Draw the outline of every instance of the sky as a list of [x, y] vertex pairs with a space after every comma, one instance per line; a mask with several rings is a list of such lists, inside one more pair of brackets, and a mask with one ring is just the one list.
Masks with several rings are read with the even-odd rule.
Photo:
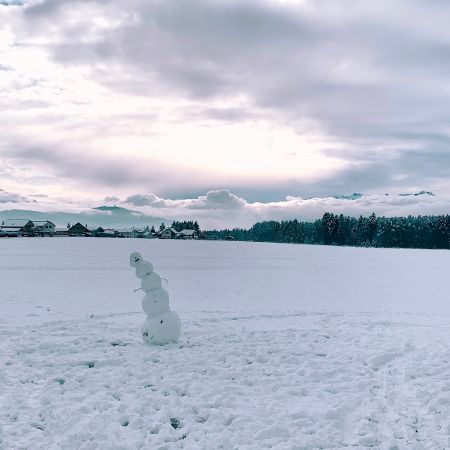
[[[50, 211], [84, 210], [103, 204], [114, 204], [161, 217], [180, 218], [200, 216], [205, 222], [241, 225], [264, 219], [319, 217], [326, 210], [356, 215], [372, 213], [391, 215], [450, 213], [450, 5], [446, 0], [291, 0], [126, 0], [0, 0], [0, 210], [16, 208]], [[358, 192], [366, 195], [355, 200], [334, 197]], [[435, 195], [398, 196], [427, 190]]]

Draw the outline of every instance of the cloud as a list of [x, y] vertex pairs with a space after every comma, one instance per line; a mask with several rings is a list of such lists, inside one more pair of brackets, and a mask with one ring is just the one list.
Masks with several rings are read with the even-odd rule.
[[286, 220], [295, 218], [301, 220], [313, 220], [320, 217], [326, 212], [340, 213], [357, 217], [362, 214], [370, 215], [374, 211], [377, 215], [396, 216], [427, 214], [450, 214], [450, 198], [432, 195], [426, 192], [412, 193], [414, 195], [390, 195], [386, 194], [345, 196], [341, 198], [331, 197], [316, 197], [307, 199], [296, 196], [288, 196], [284, 200], [272, 202], [250, 202], [245, 199], [234, 194], [228, 190], [210, 191], [204, 195], [195, 198], [175, 199], [160, 198], [154, 194], [136, 194], [127, 198], [123, 203], [138, 207], [149, 214], [157, 214], [173, 219], [187, 218], [200, 220], [202, 224], [211, 227], [223, 227], [250, 226], [257, 221], [268, 220]]
[[215, 209], [225, 210], [240, 209], [246, 205], [246, 201], [232, 193], [229, 190], [224, 189], [218, 190], [209, 191], [203, 196], [193, 199], [171, 200], [161, 198], [153, 194], [135, 194], [128, 197], [124, 202], [137, 206], [151, 206], [157, 208], [176, 208], [181, 207], [186, 209], [201, 210], [217, 210]]
[[120, 201], [120, 198], [119, 198], [115, 196], [107, 196], [109, 197], [105, 197], [104, 200], [105, 203], [116, 203]]
[[232, 193], [229, 190], [223, 189], [221, 190], [216, 190], [207, 192], [206, 196], [201, 196], [186, 203], [186, 207], [190, 209], [217, 209], [228, 210], [241, 209], [246, 205], [246, 201]]
[[[87, 65], [96, 70], [107, 64], [104, 81], [109, 86], [129, 92], [135, 89], [142, 95], [176, 93], [198, 99], [239, 95], [248, 95], [257, 106], [273, 109], [294, 121], [303, 116], [317, 120], [328, 132], [357, 140], [364, 139], [379, 141], [380, 134], [391, 134], [400, 129], [413, 130], [414, 121], [432, 118], [431, 113], [437, 113], [443, 119], [448, 117], [447, 92], [435, 86], [434, 81], [444, 81], [450, 64], [447, 57], [449, 32], [446, 26], [450, 11], [442, 2], [428, 3], [421, 1], [407, 2], [402, 0], [374, 2], [365, 0], [351, 7], [346, 1], [327, 0], [284, 5], [266, 1], [227, 2], [223, 1], [189, 0], [182, 2], [173, 0], [159, 1], [132, 0], [125, 5], [122, 1], [95, 2], [75, 2], [78, 9], [87, 8], [108, 20], [112, 25], [92, 29], [83, 15], [73, 13], [66, 2], [49, 0], [24, 9], [28, 24], [38, 18], [52, 24], [56, 19], [61, 20], [59, 42], [49, 45], [56, 60], [62, 63]], [[73, 40], [73, 26], [79, 26], [86, 32]], [[433, 26], [424, 24], [423, 17], [434, 18]]]
[[[40, 143], [26, 143], [23, 139], [4, 141], [0, 146], [0, 152], [5, 160], [15, 167], [33, 168], [33, 173], [49, 169], [49, 177], [63, 178], [66, 183], [85, 183], [89, 186], [125, 187], [146, 185], [160, 190], [162, 181], [172, 178], [174, 173], [181, 172], [176, 163], [166, 162], [143, 156], [130, 158], [125, 154], [116, 154], [105, 151], [97, 151], [86, 149], [80, 151], [74, 143], [44, 141]], [[195, 181], [191, 184], [189, 180], [191, 176], [203, 179], [201, 170], [193, 169], [187, 176], [178, 175], [177, 179], [170, 182], [174, 188], [181, 185], [188, 185], [195, 186]]]
[[[10, 92], [5, 101], [10, 112], [7, 121], [20, 129], [21, 139], [1, 153], [16, 164], [50, 168], [59, 177], [96, 186], [117, 186], [124, 192], [156, 192], [167, 199], [144, 194], [129, 196], [131, 205], [154, 207], [171, 206], [169, 198], [186, 197], [186, 192], [193, 193], [183, 209], [239, 211], [244, 205], [238, 200], [269, 202], [282, 199], [289, 193], [299, 196], [327, 196], [355, 191], [378, 192], [440, 188], [450, 193], [450, 108], [448, 83], [450, 28], [450, 6], [443, 1], [405, 0], [362, 0], [352, 4], [345, 0], [307, 0], [300, 2], [200, 0], [88, 0], [47, 0], [30, 2], [21, 8], [1, 8], [16, 11], [9, 15], [14, 30], [8, 55], [21, 50], [49, 54], [53, 64], [43, 76], [23, 80], [23, 95], [18, 99], [15, 72], [23, 67], [23, 58], [0, 67], [0, 76], [10, 76]], [[340, 162], [331, 170], [306, 178], [299, 163], [299, 176], [285, 176], [274, 163], [272, 180], [256, 171], [259, 160], [273, 161], [264, 143], [257, 141], [260, 157], [254, 155], [255, 177], [238, 175], [239, 159], [234, 152], [236, 167], [202, 170], [203, 159], [182, 144], [178, 144], [185, 153], [184, 163], [192, 157], [191, 166], [179, 164], [182, 158], [157, 146], [148, 125], [160, 122], [159, 110], [168, 102], [178, 103], [168, 115], [166, 135], [177, 135], [176, 125], [209, 120], [217, 126], [243, 123], [250, 129], [263, 119], [271, 123], [275, 137], [282, 126], [321, 142], [317, 149], [326, 159]], [[109, 150], [107, 139], [126, 134], [147, 138], [148, 154], [130, 158], [132, 144], [119, 152]], [[35, 136], [48, 136], [54, 129], [43, 128], [42, 122], [54, 123], [60, 134], [71, 137], [49, 149], [47, 143], [35, 144]], [[295, 146], [283, 145], [282, 160], [288, 153], [306, 165], [313, 153], [295, 141]], [[143, 102], [133, 104], [134, 116], [129, 110], [114, 118], [98, 113], [131, 98]], [[203, 153], [221, 156], [227, 152], [216, 145], [222, 136], [211, 134]], [[155, 102], [155, 111], [140, 114], [144, 102]], [[243, 156], [248, 150], [245, 140], [236, 147]], [[82, 86], [69, 77], [75, 72], [85, 82]], [[57, 104], [59, 97], [71, 93], [65, 105]], [[37, 110], [54, 108], [51, 117]], [[206, 191], [218, 191], [215, 197], [201, 196]], [[81, 128], [88, 137], [73, 137]], [[235, 193], [227, 192], [218, 187], [226, 186]], [[109, 102], [98, 105], [105, 96]], [[159, 156], [168, 155], [163, 163]], [[28, 114], [19, 114], [20, 107]]]
[[125, 202], [131, 204], [135, 206], [146, 206], [163, 207], [167, 206], [165, 200], [161, 199], [153, 194], [133, 194], [126, 199]]
[[0, 6], [22, 6], [24, 3], [24, 1], [18, 0], [0, 0]]
[[[125, 207], [155, 217], [163, 217], [169, 220], [198, 220], [204, 229], [220, 228], [249, 227], [258, 221], [271, 220], [296, 220], [311, 221], [321, 217], [326, 212], [330, 212], [358, 217], [362, 214], [367, 216], [374, 212], [379, 216], [433, 215], [450, 214], [450, 196], [434, 195], [426, 191], [406, 192], [399, 194], [369, 194], [349, 195], [337, 198], [328, 196], [307, 198], [292, 195], [278, 201], [251, 201], [234, 193], [226, 188], [207, 192], [202, 195], [185, 198], [174, 198], [162, 197], [152, 193], [130, 195], [121, 202], [117, 196], [109, 196], [115, 199], [114, 203], [121, 204]], [[14, 204], [14, 208], [29, 209], [32, 201], [33, 208], [42, 211], [67, 211], [68, 204], [67, 200], [50, 197], [45, 197], [43, 202], [36, 203], [32, 196], [26, 196], [16, 193], [0, 190], [0, 204]], [[92, 206], [97, 206], [106, 199], [91, 200]], [[82, 208], [84, 213], [99, 214], [98, 210], [88, 210]], [[79, 212], [80, 208], [75, 205], [70, 206], [70, 211]], [[101, 212], [106, 215], [111, 212]]]
[[21, 195], [16, 193], [8, 192], [2, 189], [0, 189], [0, 204], [13, 203], [25, 202], [29, 202], [29, 200]]

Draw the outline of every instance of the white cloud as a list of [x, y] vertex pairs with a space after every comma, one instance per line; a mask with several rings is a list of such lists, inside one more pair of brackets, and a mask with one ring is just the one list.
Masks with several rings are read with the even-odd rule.
[[125, 201], [125, 205], [140, 206], [140, 210], [151, 215], [158, 215], [170, 218], [184, 218], [199, 219], [201, 223], [211, 227], [222, 227], [249, 226], [258, 221], [267, 220], [282, 220], [286, 219], [313, 220], [320, 217], [326, 212], [330, 212], [357, 217], [362, 214], [367, 216], [373, 212], [380, 216], [403, 216], [407, 215], [450, 214], [450, 198], [424, 194], [407, 196], [393, 195], [364, 195], [354, 200], [332, 197], [304, 199], [300, 197], [288, 196], [284, 201], [270, 202], [249, 202], [243, 198], [239, 197], [227, 190], [209, 192], [196, 198], [175, 200], [161, 198], [153, 194], [138, 194], [128, 197]]
[[[330, 212], [358, 217], [362, 214], [367, 216], [374, 212], [379, 216], [433, 215], [450, 214], [450, 197], [423, 193], [419, 195], [378, 194], [354, 196], [354, 200], [344, 198], [326, 197], [303, 198], [298, 196], [288, 196], [284, 200], [265, 202], [252, 202], [226, 189], [208, 191], [206, 194], [187, 198], [164, 198], [151, 193], [145, 194], [133, 194], [122, 200], [115, 196], [109, 196], [109, 200], [123, 207], [155, 217], [164, 217], [169, 221], [177, 219], [196, 220], [205, 228], [248, 227], [259, 221], [270, 220], [286, 220], [295, 219], [307, 221], [322, 217], [325, 212]], [[0, 201], [3, 209], [28, 209], [52, 212], [80, 212], [98, 214], [97, 210], [86, 208], [86, 204], [93, 208], [101, 205], [105, 198], [70, 198], [28, 193], [26, 195], [0, 190]]]

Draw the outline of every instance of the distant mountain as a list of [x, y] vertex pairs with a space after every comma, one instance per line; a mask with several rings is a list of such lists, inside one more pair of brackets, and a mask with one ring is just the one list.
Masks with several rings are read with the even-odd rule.
[[[352, 200], [356, 200], [365, 197], [369, 197], [374, 196], [369, 194], [353, 193], [354, 194], [346, 195], [336, 195], [332, 197], [336, 199]], [[401, 193], [397, 195], [403, 197], [412, 196], [436, 196], [435, 194], [429, 191], [425, 191], [421, 191], [416, 193]], [[390, 194], [386, 193], [385, 196], [390, 196]]]
[[421, 190], [423, 191], [421, 191], [417, 193], [404, 193], [398, 195], [400, 196], [420, 196], [425, 195], [430, 196], [434, 196], [436, 195], [431, 192]]
[[115, 215], [119, 214], [126, 215], [133, 214], [136, 216], [144, 216], [144, 214], [138, 211], [128, 210], [130, 209], [119, 207], [115, 205], [113, 206], [99, 206], [92, 209], [105, 212], [109, 212]]
[[334, 198], [339, 199], [355, 200], [360, 198], [364, 196], [364, 194], [358, 193], [352, 193], [354, 194], [346, 195], [338, 195], [334, 196]]
[[65, 227], [69, 223], [72, 225], [78, 222], [91, 228], [98, 227], [126, 228], [152, 226], [158, 226], [163, 222], [168, 223], [167, 219], [159, 217], [147, 216], [141, 212], [115, 206], [100, 206], [89, 210], [78, 213], [58, 212], [42, 212], [30, 210], [23, 210], [15, 209], [0, 211], [0, 222], [5, 219], [51, 220], [58, 227]]

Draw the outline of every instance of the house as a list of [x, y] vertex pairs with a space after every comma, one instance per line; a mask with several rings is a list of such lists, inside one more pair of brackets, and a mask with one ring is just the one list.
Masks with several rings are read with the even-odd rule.
[[19, 236], [20, 232], [20, 230], [16, 227], [6, 227], [2, 226], [0, 229], [0, 237], [15, 237]]
[[104, 228], [100, 227], [93, 232], [93, 233], [95, 237], [108, 237], [112, 238], [117, 237], [119, 233], [115, 230], [110, 228]]
[[56, 228], [55, 224], [47, 220], [45, 221], [32, 221], [35, 226], [33, 230], [33, 233], [38, 235], [47, 236], [45, 235], [53, 236], [55, 233], [55, 228]]
[[133, 228], [131, 231], [130, 237], [133, 238], [142, 238], [144, 233], [143, 230]]
[[87, 226], [84, 226], [79, 222], [74, 225], [68, 229], [68, 232], [69, 236], [89, 236], [91, 233]]
[[184, 239], [198, 239], [199, 237], [198, 233], [196, 230], [190, 229], [184, 229], [178, 233], [177, 238]]
[[69, 234], [69, 229], [66, 227], [56, 227], [54, 231], [54, 235], [57, 236], [68, 236]]
[[143, 238], [150, 239], [154, 238], [154, 234], [152, 233], [148, 227], [145, 228], [147, 229], [144, 229], [142, 236]]
[[159, 237], [162, 239], [172, 239], [176, 237], [177, 237], [178, 233], [173, 227], [169, 227], [171, 228], [167, 228], [160, 232]]
[[31, 220], [25, 219], [6, 219], [2, 221], [0, 228], [4, 233], [8, 233], [10, 235], [17, 235], [15, 236], [24, 235], [32, 235], [35, 226]]

